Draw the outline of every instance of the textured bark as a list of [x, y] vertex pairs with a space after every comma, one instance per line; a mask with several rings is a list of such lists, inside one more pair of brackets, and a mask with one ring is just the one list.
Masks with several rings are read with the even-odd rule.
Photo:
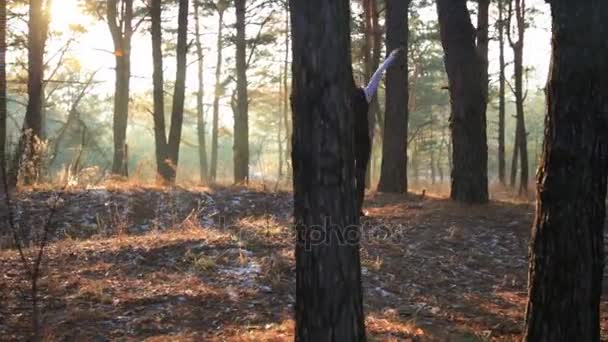
[[237, 80], [237, 106], [234, 121], [234, 146], [233, 150], [234, 166], [234, 179], [235, 183], [242, 183], [248, 181], [249, 169], [249, 146], [248, 139], [249, 135], [248, 116], [248, 103], [247, 62], [246, 49], [247, 45], [246, 38], [246, 25], [245, 21], [246, 9], [246, 0], [235, 0], [236, 14], [236, 58]]
[[28, 94], [28, 100], [22, 133], [14, 157], [9, 176], [9, 184], [14, 187], [17, 183], [19, 173], [22, 173], [25, 184], [32, 184], [37, 180], [40, 169], [40, 156], [37, 152], [42, 133], [42, 115], [44, 64], [44, 56], [45, 46], [48, 34], [50, 16], [51, 0], [31, 0], [29, 6], [28, 35], [28, 80], [27, 84]]
[[475, 32], [467, 9], [465, 0], [438, 0], [437, 3], [442, 44], [445, 52], [444, 60], [449, 81], [451, 104], [451, 116], [450, 121], [452, 136], [453, 159], [451, 197], [454, 200], [467, 203], [484, 203], [488, 201], [487, 160], [486, 113], [486, 103], [484, 96], [482, 63], [476, 51], [475, 38]]
[[[290, 0], [293, 50], [292, 104], [294, 129], [293, 142], [294, 202], [294, 214], [298, 237], [296, 248], [296, 341], [365, 341], [358, 228], [359, 218], [356, 210], [353, 137], [354, 124], [353, 95], [356, 91], [352, 73], [350, 53], [350, 9], [348, 0]], [[348, 233], [349, 241], [338, 241]], [[328, 238], [322, 241], [316, 239], [322, 234]]]
[[199, 163], [199, 174], [200, 182], [204, 184], [208, 181], [208, 164], [206, 146], [206, 124], [204, 116], [204, 56], [201, 39], [200, 6], [198, 1], [194, 1], [194, 5], [196, 50], [198, 62], [197, 64], [198, 72], [197, 112], [197, 133], [198, 141]]
[[217, 177], [218, 145], [219, 115], [219, 105], [220, 97], [223, 92], [223, 88], [221, 81], [223, 58], [223, 46], [222, 42], [223, 40], [224, 12], [227, 6], [224, 0], [219, 0], [216, 6], [218, 14], [218, 28], [216, 48], [217, 53], [216, 57], [215, 80], [215, 86], [213, 106], [211, 149], [210, 176], [210, 181], [216, 181]]
[[[113, 122], [113, 135], [114, 149], [112, 169], [112, 173], [121, 176], [127, 176], [128, 172], [128, 162], [125, 157], [126, 136], [128, 120], [128, 112], [130, 85], [130, 76], [131, 68], [130, 63], [131, 39], [133, 31], [132, 27], [133, 11], [133, 0], [123, 0], [119, 6], [119, 0], [107, 0], [107, 21], [113, 41], [115, 52], [115, 88]], [[118, 5], [121, 11], [120, 20], [118, 13]]]
[[506, 165], [505, 142], [505, 87], [506, 83], [505, 70], [505, 20], [504, 16], [505, 2], [506, 0], [498, 0], [499, 19], [497, 24], [498, 28], [499, 58], [499, 87], [498, 130], [498, 170], [499, 180], [502, 185], [506, 185]]
[[400, 54], [396, 62], [387, 70], [386, 81], [386, 111], [384, 121], [383, 151], [380, 180], [377, 191], [396, 193], [406, 193], [408, 188], [407, 175], [407, 147], [408, 125], [408, 69], [407, 65], [408, 53], [408, 14], [409, 0], [387, 0], [386, 5], [386, 23], [387, 31], [386, 35], [387, 53], [399, 48], [403, 48], [404, 52]]
[[538, 175], [536, 217], [532, 232], [530, 248], [529, 286], [524, 341], [600, 341], [600, 305], [604, 260], [603, 229], [605, 222], [605, 205], [608, 170], [608, 79], [608, 27], [605, 20], [608, 16], [608, 3], [602, 0], [552, 0], [551, 4], [553, 28], [553, 59], [548, 86], [546, 124], [542, 163]]

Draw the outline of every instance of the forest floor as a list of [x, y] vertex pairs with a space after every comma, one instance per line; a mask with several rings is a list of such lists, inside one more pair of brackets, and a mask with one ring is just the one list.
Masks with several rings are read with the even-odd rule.
[[[45, 340], [74, 341], [144, 340], [153, 341], [285, 341], [293, 339], [293, 316], [295, 277], [291, 218], [293, 201], [291, 193], [239, 188], [166, 189], [143, 187], [108, 187], [95, 189], [64, 191], [61, 196], [61, 206], [51, 225], [52, 241], [46, 249], [40, 295]], [[367, 197], [362, 248], [364, 299], [368, 335], [372, 341], [463, 341], [516, 340], [521, 332], [526, 297], [527, 243], [534, 210], [530, 204], [495, 202], [482, 206], [463, 206], [443, 199], [410, 194], [406, 196], [371, 194]], [[10, 238], [6, 235], [0, 244], [0, 340], [25, 340], [30, 332], [30, 304], [26, 274], [15, 251], [7, 248]], [[17, 217], [21, 227], [43, 227], [53, 191], [21, 191], [15, 200]], [[603, 301], [602, 332], [605, 337], [608, 325], [608, 302]]]

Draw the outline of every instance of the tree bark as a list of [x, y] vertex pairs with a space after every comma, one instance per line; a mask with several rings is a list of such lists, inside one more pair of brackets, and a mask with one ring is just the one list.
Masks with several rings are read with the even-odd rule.
[[498, 130], [498, 170], [499, 180], [502, 185], [506, 185], [506, 166], [505, 143], [505, 86], [506, 82], [505, 69], [505, 33], [504, 2], [507, 0], [498, 0], [499, 19], [497, 24], [498, 28], [499, 58], [499, 95]]
[[296, 246], [296, 341], [365, 341], [365, 333], [362, 296], [357, 204], [355, 200], [354, 147], [354, 119], [353, 96], [357, 90], [353, 80], [350, 53], [350, 9], [348, 0], [290, 0], [293, 50], [292, 102], [294, 131], [293, 139], [294, 213], [298, 239]]
[[[377, 5], [377, 0], [364, 0], [363, 4], [364, 8], [365, 23], [364, 32], [365, 37], [364, 46], [364, 55], [365, 73], [366, 81], [368, 82], [379, 65], [381, 49], [381, 36], [378, 35], [379, 29], [379, 19]], [[369, 132], [371, 147], [372, 152], [375, 138], [375, 132], [377, 111], [379, 110], [378, 97], [374, 96], [369, 106], [368, 115]], [[367, 169], [366, 176], [366, 188], [371, 188], [372, 176], [372, 163], [370, 162]]]
[[[524, 42], [526, 25], [525, 21], [526, 11], [526, 4], [525, 0], [513, 0], [509, 3], [507, 35], [514, 54], [514, 71], [515, 85], [514, 90], [516, 109], [516, 147], [518, 150], [514, 155], [519, 155], [520, 169], [520, 180], [519, 195], [525, 195], [528, 193], [529, 168], [527, 142], [527, 134], [525, 126], [524, 105], [523, 74], [523, 64]], [[513, 1], [515, 4], [515, 12], [517, 37], [517, 41], [513, 41], [511, 34], [510, 25], [513, 12]]]
[[488, 58], [489, 44], [489, 10], [490, 0], [478, 0], [477, 30], [477, 49], [482, 65], [482, 84], [484, 96], [487, 104], [488, 97], [489, 79], [488, 70], [489, 62]]
[[403, 48], [404, 52], [400, 54], [396, 62], [387, 70], [386, 81], [386, 111], [384, 121], [383, 151], [380, 180], [377, 191], [393, 193], [406, 193], [408, 188], [407, 175], [407, 148], [408, 126], [408, 43], [408, 14], [409, 0], [386, 0], [386, 25], [387, 29], [386, 38], [387, 49], [388, 53], [398, 48]]
[[237, 80], [237, 109], [234, 124], [234, 179], [235, 183], [243, 183], [248, 181], [249, 169], [249, 146], [248, 139], [249, 135], [248, 116], [248, 103], [247, 62], [246, 49], [247, 45], [246, 38], [246, 25], [245, 21], [246, 9], [246, 0], [235, 0], [236, 14], [236, 58]]
[[133, 31], [132, 27], [133, 11], [133, 0], [124, 0], [120, 7], [121, 9], [121, 17], [118, 21], [118, 0], [107, 0], [107, 20], [114, 44], [116, 65], [115, 70], [115, 88], [113, 122], [113, 133], [114, 151], [112, 169], [113, 174], [125, 177], [128, 172], [128, 162], [125, 157], [126, 136], [128, 121], [128, 114], [130, 83], [130, 74], [131, 70], [130, 63], [131, 39]]
[[9, 176], [9, 182], [10, 186], [16, 186], [19, 174], [22, 173], [25, 185], [33, 184], [37, 180], [40, 169], [40, 161], [39, 148], [42, 135], [42, 115], [44, 64], [44, 56], [45, 46], [48, 34], [50, 16], [51, 0], [31, 0], [29, 6], [28, 37], [28, 100], [22, 133], [17, 147]]
[[198, 81], [197, 104], [197, 133], [198, 141], [199, 163], [199, 174], [200, 182], [203, 184], [207, 183], [208, 179], [208, 164], [206, 146], [206, 124], [204, 116], [204, 56], [201, 38], [200, 7], [199, 2], [195, 0], [194, 5], [196, 49], [197, 57], [198, 61], [197, 65], [198, 69]]
[[451, 198], [456, 201], [468, 203], [486, 203], [488, 199], [487, 159], [486, 114], [486, 104], [482, 77], [483, 71], [483, 65], [476, 51], [475, 38], [475, 32], [467, 9], [465, 0], [438, 0], [437, 4], [442, 44], [445, 52], [444, 60], [449, 81], [451, 104], [451, 116], [450, 121], [452, 133], [453, 163], [452, 175]]
[[216, 181], [217, 177], [218, 145], [219, 115], [219, 105], [220, 97], [223, 92], [223, 86], [221, 82], [223, 56], [223, 43], [222, 45], [223, 38], [224, 12], [227, 6], [224, 0], [219, 0], [216, 6], [218, 14], [218, 28], [216, 48], [217, 52], [216, 60], [215, 79], [215, 86], [213, 106], [212, 131], [211, 144], [211, 153], [210, 176], [210, 181]]
[[528, 300], [523, 341], [600, 341], [600, 305], [604, 260], [603, 230], [605, 222], [605, 206], [608, 171], [608, 81], [605, 76], [608, 72], [608, 29], [605, 19], [608, 15], [608, 4], [602, 0], [571, 1], [567, 0], [552, 0], [551, 4], [553, 28], [552, 43], [552, 64], [547, 92], [547, 114], [542, 163], [538, 175], [536, 217], [532, 232], [530, 255]]
[[153, 90], [154, 108], [153, 112], [155, 141], [155, 150], [158, 176], [163, 180], [170, 179], [171, 174], [170, 167], [168, 163], [168, 149], [166, 137], [166, 132], [164, 112], [164, 79], [163, 72], [162, 39], [161, 16], [162, 15], [161, 0], [151, 0], [150, 9], [152, 46], [153, 60]]
[[188, 39], [188, 22], [189, 0], [179, 0], [178, 25], [176, 55], [177, 64], [173, 100], [170, 131], [169, 130], [168, 151], [168, 155], [171, 165], [171, 172], [169, 180], [173, 184], [176, 179], [178, 163], [179, 163], [179, 152], [183, 122], [185, 94], [186, 73], [187, 69]]

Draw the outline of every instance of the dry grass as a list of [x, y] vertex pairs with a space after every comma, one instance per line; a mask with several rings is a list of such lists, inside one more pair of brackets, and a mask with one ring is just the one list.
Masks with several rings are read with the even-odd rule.
[[[47, 340], [247, 341], [288, 341], [293, 339], [294, 272], [295, 268], [290, 222], [291, 214], [290, 194], [221, 187], [203, 188], [198, 191], [172, 192], [162, 188], [133, 186], [114, 189], [104, 201], [128, 193], [130, 210], [122, 219], [128, 227], [122, 232], [109, 229], [104, 234], [57, 239], [48, 247], [42, 292]], [[415, 193], [406, 196], [370, 194], [366, 203], [369, 216], [364, 219], [370, 232], [382, 225], [405, 235], [395, 241], [365, 240], [362, 246], [363, 279], [367, 330], [371, 341], [449, 341], [518, 340], [525, 301], [526, 249], [532, 206], [497, 201], [483, 206], [460, 206], [428, 192], [424, 198]], [[0, 307], [0, 340], [18, 340], [27, 337], [28, 302], [18, 293], [24, 283], [15, 251], [3, 250], [0, 254], [0, 298], [6, 305]], [[160, 208], [153, 199], [176, 202]], [[71, 207], [79, 218], [86, 208]], [[197, 202], [201, 195], [212, 197], [213, 201]], [[151, 219], [159, 223], [157, 227], [147, 226]], [[36, 193], [21, 193], [22, 199]], [[91, 204], [76, 196], [81, 203]]]

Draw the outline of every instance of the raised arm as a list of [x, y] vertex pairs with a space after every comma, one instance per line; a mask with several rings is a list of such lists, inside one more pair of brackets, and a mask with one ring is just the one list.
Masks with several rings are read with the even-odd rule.
[[376, 93], [384, 72], [395, 62], [399, 55], [404, 49], [400, 48], [399, 49], [393, 50], [389, 56], [379, 67], [375, 72], [371, 78], [368, 85], [366, 86], [364, 90], [367, 102], [370, 103]]

